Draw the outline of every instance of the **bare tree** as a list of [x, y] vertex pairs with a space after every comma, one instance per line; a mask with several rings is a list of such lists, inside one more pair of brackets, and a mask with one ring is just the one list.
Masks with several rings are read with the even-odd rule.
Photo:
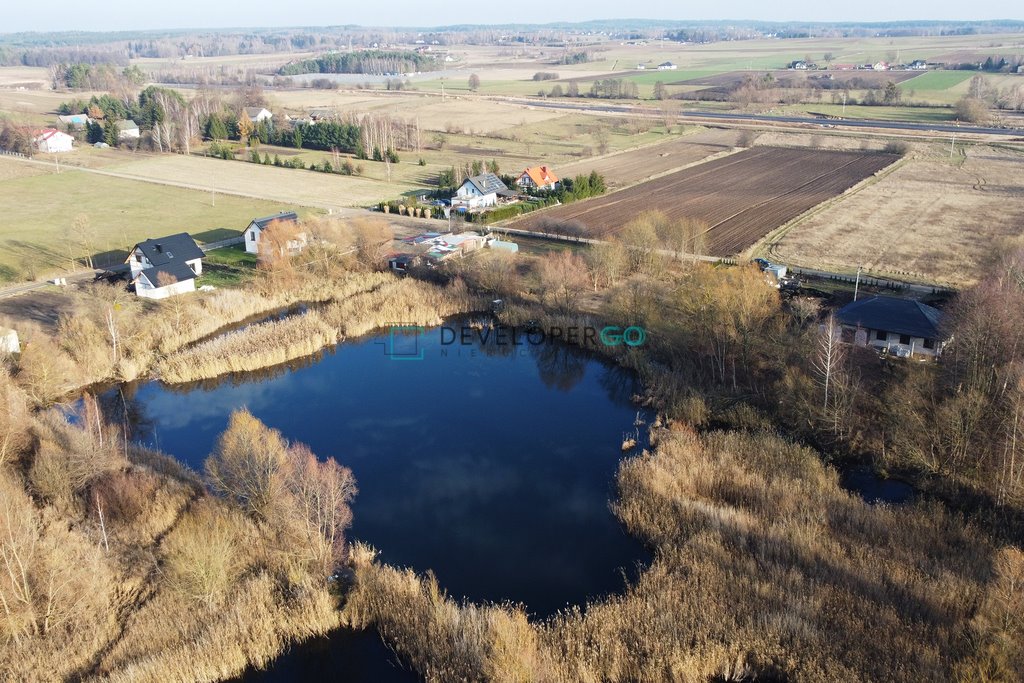
[[285, 487], [283, 468], [286, 462], [287, 447], [281, 433], [265, 426], [245, 409], [233, 412], [226, 431], [221, 435], [212, 454], [207, 459], [205, 465], [207, 477], [213, 489], [236, 504], [245, 513], [259, 520], [269, 519], [273, 508], [280, 503]]
[[567, 313], [573, 310], [580, 295], [590, 287], [590, 279], [587, 266], [583, 258], [569, 251], [562, 251], [555, 254], [549, 255], [540, 262], [540, 279], [545, 297], [549, 297], [553, 304], [561, 311]]

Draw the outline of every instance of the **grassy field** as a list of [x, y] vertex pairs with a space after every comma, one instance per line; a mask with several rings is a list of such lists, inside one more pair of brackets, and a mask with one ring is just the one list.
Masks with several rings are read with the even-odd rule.
[[[0, 157], [0, 205], [4, 206], [4, 221], [0, 229], [0, 283], [42, 276], [50, 272], [69, 268], [72, 258], [81, 258], [90, 253], [106, 260], [115, 259], [135, 242], [147, 238], [180, 231], [188, 231], [201, 241], [214, 241], [237, 233], [254, 217], [268, 214], [293, 206], [228, 196], [218, 196], [214, 207], [208, 193], [74, 171], [65, 171], [59, 174]], [[75, 226], [78, 216], [87, 217], [88, 227], [84, 234]]]
[[109, 167], [113, 171], [152, 180], [194, 184], [216, 188], [224, 192], [253, 193], [266, 199], [274, 209], [263, 213], [271, 213], [279, 207], [299, 205], [329, 208], [339, 208], [368, 205], [412, 189], [416, 185], [397, 181], [389, 184], [370, 179], [320, 173], [304, 170], [288, 169], [195, 156], [168, 155], [152, 157]]
[[932, 71], [916, 77], [904, 83], [904, 87], [920, 91], [932, 91], [945, 90], [971, 78], [974, 73], [966, 71]]
[[1024, 152], [981, 146], [960, 150], [951, 162], [948, 145], [935, 145], [880, 180], [820, 211], [775, 238], [767, 252], [783, 263], [853, 272], [860, 264], [870, 273], [959, 286], [974, 283], [979, 267], [1002, 245], [1021, 238], [1021, 227], [1024, 223], [1024, 189], [1018, 180]]

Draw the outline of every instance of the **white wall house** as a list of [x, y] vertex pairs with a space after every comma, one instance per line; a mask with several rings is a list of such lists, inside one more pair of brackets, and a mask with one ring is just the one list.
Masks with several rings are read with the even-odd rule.
[[54, 153], [69, 152], [73, 150], [73, 146], [74, 138], [69, 134], [50, 128], [36, 132], [33, 138], [33, 142], [40, 152], [49, 153]]
[[943, 347], [947, 340], [941, 329], [942, 313], [933, 307], [913, 300], [893, 297], [873, 296], [847, 305], [837, 312], [836, 316], [846, 334], [859, 346], [869, 346], [903, 357], [917, 356], [934, 357], [941, 355]]
[[204, 253], [187, 232], [139, 242], [131, 251], [127, 260], [137, 295], [146, 298], [161, 298], [195, 290], [195, 278], [202, 273], [202, 260]]
[[118, 131], [118, 140], [125, 140], [138, 139], [140, 136], [140, 130], [138, 125], [132, 120], [124, 120], [116, 122], [116, 127]]
[[496, 205], [498, 193], [508, 191], [507, 187], [494, 173], [486, 173], [466, 179], [458, 189], [452, 200], [452, 207], [464, 206], [468, 208], [484, 208]]
[[153, 267], [142, 271], [135, 280], [136, 293], [140, 298], [162, 299], [181, 294], [195, 291], [196, 273], [183, 263], [174, 263], [164, 266]]
[[245, 115], [254, 123], [258, 123], [265, 120], [272, 119], [274, 115], [268, 109], [260, 107], [246, 107], [244, 110]]
[[559, 179], [550, 168], [545, 165], [525, 169], [516, 180], [516, 184], [520, 187], [524, 189], [555, 190], [559, 182]]
[[[298, 219], [296, 212], [281, 212], [277, 214], [255, 219], [251, 222], [244, 232], [244, 240], [245, 248], [248, 253], [259, 254], [261, 237], [264, 231], [273, 224], [278, 222], [289, 223], [297, 225]], [[296, 233], [293, 239], [288, 239], [286, 247], [289, 252], [298, 252], [305, 248], [308, 243], [307, 233], [302, 231]]]
[[657, 69], [662, 71], [669, 70], [677, 70], [677, 65], [671, 62], [665, 62], [658, 65]]

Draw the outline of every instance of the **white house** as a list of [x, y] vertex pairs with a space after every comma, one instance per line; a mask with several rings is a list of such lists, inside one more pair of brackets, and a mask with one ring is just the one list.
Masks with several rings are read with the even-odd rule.
[[671, 62], [665, 62], [658, 65], [657, 69], [661, 71], [668, 70], [676, 70], [678, 66]]
[[246, 107], [244, 110], [245, 115], [254, 123], [258, 123], [262, 121], [272, 119], [274, 115], [270, 111], [262, 107]]
[[20, 342], [16, 330], [0, 327], [0, 354], [11, 353], [20, 353]]
[[486, 173], [466, 179], [458, 189], [452, 200], [452, 207], [463, 206], [469, 208], [482, 208], [497, 205], [497, 194], [509, 192], [507, 186], [493, 173]]
[[142, 271], [134, 281], [137, 296], [144, 298], [161, 299], [185, 293], [193, 292], [197, 289], [195, 285], [196, 273], [184, 263], [175, 261], [165, 265], [149, 268]]
[[555, 175], [551, 169], [545, 165], [525, 169], [516, 179], [516, 184], [523, 189], [555, 190], [559, 182], [559, 178]]
[[872, 65], [872, 69], [876, 71], [885, 71], [890, 69], [888, 62], [881, 61]]
[[[281, 212], [277, 214], [255, 219], [250, 223], [244, 232], [244, 240], [246, 251], [250, 253], [258, 254], [261, 235], [272, 223], [288, 223], [298, 225], [298, 215], [294, 212]], [[300, 251], [309, 243], [305, 232], [297, 232], [293, 239], [288, 239], [286, 247], [290, 253]]]
[[853, 343], [860, 346], [871, 346], [905, 358], [914, 355], [938, 357], [947, 339], [940, 329], [942, 314], [935, 308], [910, 299], [880, 296], [873, 296], [849, 304], [838, 311], [836, 316], [846, 334], [852, 334]]
[[74, 138], [70, 135], [52, 128], [48, 128], [36, 132], [33, 138], [33, 142], [40, 152], [51, 153], [70, 152], [73, 148]]
[[140, 130], [138, 125], [132, 120], [122, 120], [115, 123], [118, 133], [118, 139], [123, 140], [138, 139], [140, 136]]
[[180, 233], [156, 239], [149, 239], [136, 245], [131, 251], [127, 261], [138, 296], [146, 298], [163, 298], [195, 290], [195, 278], [202, 273], [202, 260], [204, 253], [188, 233]]

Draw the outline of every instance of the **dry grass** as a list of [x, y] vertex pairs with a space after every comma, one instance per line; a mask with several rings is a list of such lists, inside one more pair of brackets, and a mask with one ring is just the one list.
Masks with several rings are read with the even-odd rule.
[[965, 158], [950, 162], [948, 145], [918, 152], [916, 157], [889, 175], [796, 224], [770, 245], [770, 254], [780, 262], [811, 267], [851, 271], [861, 264], [870, 274], [899, 276], [957, 286], [970, 285], [989, 255], [1006, 239], [1019, 237], [1024, 218], [1024, 185], [1019, 181], [1023, 154], [1003, 148], [980, 146], [968, 148]]
[[[169, 457], [129, 445], [117, 428], [106, 421], [96, 402], [87, 397], [74, 424], [56, 410], [28, 419], [38, 446], [22, 460], [0, 466], [0, 593], [0, 680], [214, 681], [238, 675], [248, 666], [263, 666], [292, 641], [322, 634], [341, 623], [323, 562], [290, 561], [297, 540], [246, 516], [228, 501], [207, 496], [196, 476]], [[300, 450], [304, 474], [327, 473], [326, 484], [349, 485], [331, 474], [346, 474], [339, 467], [325, 468], [306, 450]], [[338, 538], [351, 518], [346, 499], [334, 499], [341, 504], [326, 543]]]
[[989, 574], [992, 549], [970, 529], [935, 506], [904, 509], [874, 508], [838, 488], [836, 473], [822, 465], [817, 454], [770, 435], [714, 434], [704, 437], [659, 430], [657, 451], [624, 462], [618, 475], [622, 499], [615, 509], [631, 531], [649, 540], [657, 552], [653, 563], [623, 596], [558, 615], [546, 624], [529, 626], [516, 608], [459, 606], [442, 594], [433, 580], [375, 564], [365, 549], [355, 555], [358, 583], [345, 611], [356, 625], [376, 623], [385, 635], [428, 679], [614, 681], [794, 679], [804, 681], [920, 679], [949, 680], [958, 657], [969, 654], [959, 637], [975, 612]]

